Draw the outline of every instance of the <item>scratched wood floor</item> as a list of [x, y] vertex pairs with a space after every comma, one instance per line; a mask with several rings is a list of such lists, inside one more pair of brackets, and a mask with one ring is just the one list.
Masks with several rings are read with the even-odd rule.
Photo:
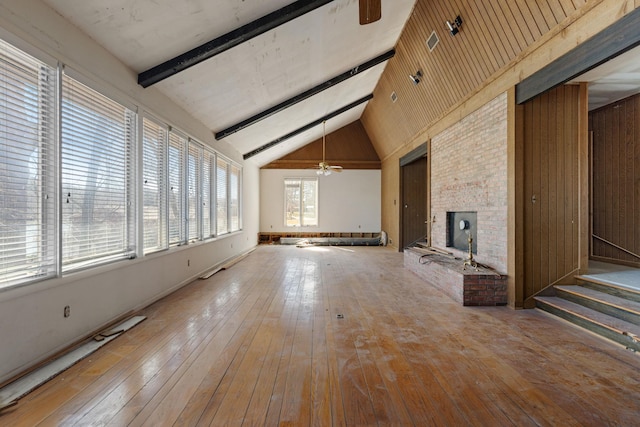
[[148, 319], [22, 399], [17, 406], [0, 415], [0, 426], [70, 425], [159, 426], [209, 425], [214, 426], [394, 425], [491, 426], [573, 426], [640, 425], [640, 356], [536, 310], [516, 311], [506, 308], [463, 308], [402, 267], [402, 254], [383, 248], [298, 248], [290, 246], [261, 246], [244, 260], [206, 280], [199, 280], [142, 311]]

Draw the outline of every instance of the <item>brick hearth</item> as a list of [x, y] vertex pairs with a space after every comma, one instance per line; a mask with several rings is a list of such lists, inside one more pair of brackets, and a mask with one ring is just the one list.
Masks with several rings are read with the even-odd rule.
[[404, 252], [404, 266], [422, 278], [430, 284], [438, 288], [456, 301], [465, 306], [490, 306], [507, 305], [507, 277], [487, 268], [479, 267], [477, 271], [471, 267], [463, 268], [463, 260], [450, 256], [432, 253], [418, 249], [406, 248]]

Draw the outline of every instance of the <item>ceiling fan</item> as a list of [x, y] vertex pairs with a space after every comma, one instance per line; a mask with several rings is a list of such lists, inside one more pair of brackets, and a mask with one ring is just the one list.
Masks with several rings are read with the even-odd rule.
[[325, 159], [325, 153], [326, 131], [326, 121], [323, 121], [323, 133], [322, 148], [323, 152], [322, 157], [322, 161], [318, 164], [316, 173], [319, 175], [323, 175], [327, 176], [334, 172], [342, 172], [343, 166], [332, 166], [327, 163]]
[[381, 19], [381, 0], [359, 0], [359, 9], [360, 25], [363, 25], [371, 23]]

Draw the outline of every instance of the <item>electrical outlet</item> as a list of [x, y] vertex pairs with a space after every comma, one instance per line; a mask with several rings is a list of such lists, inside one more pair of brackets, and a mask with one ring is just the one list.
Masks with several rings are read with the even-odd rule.
[[64, 309], [63, 314], [65, 318], [71, 317], [70, 316], [70, 306], [68, 305], [64, 307]]

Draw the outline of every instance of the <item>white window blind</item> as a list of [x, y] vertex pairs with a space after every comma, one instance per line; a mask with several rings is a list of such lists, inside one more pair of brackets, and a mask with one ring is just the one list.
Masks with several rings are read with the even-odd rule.
[[202, 147], [194, 142], [190, 141], [188, 155], [188, 187], [187, 191], [188, 215], [187, 221], [188, 229], [188, 239], [192, 241], [200, 239], [200, 235], [202, 212], [200, 204], [202, 190], [201, 169]]
[[167, 233], [167, 193], [166, 176], [167, 142], [167, 128], [146, 117], [143, 120], [143, 220], [144, 252], [149, 253], [166, 248], [168, 244]]
[[229, 232], [228, 223], [228, 207], [227, 202], [228, 198], [227, 194], [228, 184], [228, 162], [218, 156], [216, 164], [216, 201], [217, 235], [224, 234]]
[[169, 168], [168, 172], [169, 184], [169, 213], [169, 243], [173, 245], [185, 242], [185, 221], [186, 217], [185, 212], [185, 202], [184, 198], [185, 190], [185, 180], [184, 176], [187, 139], [174, 131], [170, 131], [169, 138], [169, 143], [168, 162]]
[[55, 70], [0, 40], [0, 184], [0, 267], [0, 287], [5, 287], [56, 274], [56, 196], [55, 163], [56, 152], [54, 144], [56, 131], [55, 118], [56, 76]]
[[64, 74], [63, 78], [61, 123], [62, 233], [62, 259], [63, 271], [113, 259], [130, 256], [134, 251], [134, 207], [132, 167], [135, 137], [136, 115], [132, 111]]
[[317, 178], [286, 178], [284, 183], [285, 195], [285, 225], [290, 227], [311, 226], [318, 226], [318, 203]]
[[229, 207], [230, 227], [230, 231], [237, 231], [241, 228], [240, 219], [240, 203], [241, 173], [241, 169], [235, 165], [231, 164], [230, 167], [229, 194]]
[[212, 237], [215, 226], [212, 222], [212, 186], [213, 178], [212, 174], [215, 169], [215, 154], [207, 150], [203, 150], [202, 177], [202, 222], [203, 238]]

